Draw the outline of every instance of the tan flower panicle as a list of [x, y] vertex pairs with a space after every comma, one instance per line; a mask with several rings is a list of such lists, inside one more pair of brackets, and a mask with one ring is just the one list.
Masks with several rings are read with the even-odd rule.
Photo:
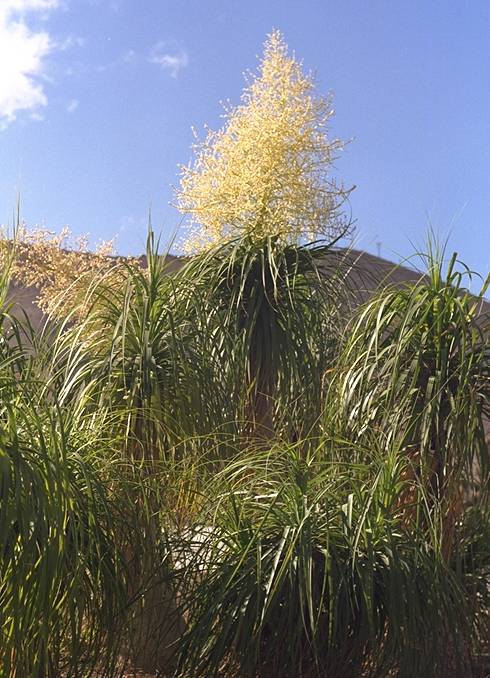
[[189, 254], [243, 235], [259, 238], [268, 235], [277, 235], [290, 243], [319, 236], [335, 238], [346, 226], [339, 209], [349, 192], [331, 178], [332, 165], [343, 144], [327, 135], [327, 125], [333, 113], [331, 97], [316, 96], [313, 77], [303, 73], [301, 63], [291, 56], [280, 32], [274, 31], [267, 39], [258, 75], [248, 76], [241, 103], [238, 107], [225, 106], [225, 125], [219, 132], [208, 129], [205, 139], [194, 144], [195, 160], [182, 169], [181, 185], [177, 192], [177, 208], [191, 217], [191, 235], [183, 247]]

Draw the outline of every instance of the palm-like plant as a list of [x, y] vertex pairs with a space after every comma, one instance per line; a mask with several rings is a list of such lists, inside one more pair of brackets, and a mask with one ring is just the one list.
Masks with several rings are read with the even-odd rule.
[[[443, 273], [443, 259], [432, 249], [428, 256], [428, 274], [414, 285], [382, 290], [361, 309], [348, 329], [347, 345], [339, 363], [338, 376], [329, 408], [339, 413], [339, 423], [343, 435], [359, 440], [374, 427], [382, 438], [401, 440], [404, 455], [411, 460], [411, 476], [423, 482], [429, 503], [441, 509], [441, 519], [446, 526], [447, 538], [445, 549], [450, 552], [454, 525], [460, 515], [472, 484], [476, 481], [486, 495], [489, 467], [484, 423], [490, 412], [488, 321], [480, 312], [486, 285], [476, 298], [463, 288], [464, 275], [456, 269], [456, 254], [452, 257], [445, 277]], [[411, 494], [405, 499], [409, 505], [413, 498]]]
[[38, 356], [37, 365], [43, 364], [46, 389], [56, 392], [58, 400], [64, 405], [80, 406], [86, 417], [91, 411], [100, 419], [105, 412], [114, 437], [124, 441], [134, 458], [158, 458], [163, 456], [170, 440], [176, 435], [180, 421], [176, 413], [180, 379], [183, 369], [186, 344], [182, 329], [175, 320], [175, 286], [167, 271], [166, 257], [159, 254], [151, 230], [148, 241], [146, 270], [133, 262], [115, 261], [112, 269], [93, 278], [80, 303], [87, 312], [81, 319], [76, 307], [60, 329], [56, 328], [49, 347], [49, 334], [54, 329], [46, 326], [44, 333], [48, 350]]
[[[332, 350], [332, 311], [339, 295], [339, 285], [327, 283], [321, 273], [335, 244], [350, 229], [340, 210], [349, 193], [329, 175], [333, 161], [342, 144], [328, 135], [328, 125], [332, 112], [330, 98], [316, 95], [313, 77], [303, 72], [301, 63], [291, 56], [281, 34], [275, 30], [267, 39], [258, 73], [252, 76], [243, 93], [241, 106], [227, 108], [223, 130], [210, 132], [204, 141], [195, 145], [195, 163], [183, 168], [181, 185], [177, 193], [178, 208], [190, 217], [195, 229], [185, 244], [186, 251], [201, 253], [187, 268], [186, 275], [197, 280], [208, 302], [208, 311], [217, 329], [231, 344], [224, 354], [224, 365], [232, 366], [246, 392], [242, 416], [248, 423], [249, 432], [267, 438], [281, 428], [278, 419], [282, 419], [287, 434], [297, 436], [312, 425], [318, 412], [319, 375]], [[281, 410], [289, 417], [276, 417]], [[336, 290], [329, 301], [327, 293]]]
[[[395, 489], [407, 484], [396, 464], [386, 473], [386, 459], [380, 456], [369, 464], [334, 464], [322, 441], [305, 459], [304, 446], [276, 447], [266, 452], [248, 452], [231, 463], [208, 489], [209, 505], [193, 529], [188, 527], [177, 543], [188, 557], [182, 559], [181, 586], [189, 626], [181, 644], [180, 675], [215, 676], [224, 668], [243, 676], [387, 676], [393, 671], [406, 678], [418, 675], [471, 675], [470, 649], [480, 623], [468, 601], [461, 577], [457, 576], [440, 555], [435, 531], [431, 536], [405, 528]], [[350, 446], [331, 440], [330, 448], [343, 448], [346, 458]]]
[[2, 331], [3, 342], [0, 352], [0, 629], [0, 675], [16, 677], [54, 675], [60, 670], [71, 676], [88, 675], [102, 662], [103, 675], [113, 675], [124, 627], [126, 596], [126, 572], [121, 547], [125, 526], [96, 469], [80, 455], [83, 437], [67, 430], [64, 417], [60, 410], [48, 404], [44, 406], [29, 397], [35, 390], [35, 383], [29, 383], [30, 360], [21, 346], [15, 346], [14, 339], [23, 336], [13, 317]]
[[287, 245], [272, 236], [259, 241], [242, 239], [211, 250], [194, 258], [182, 273], [195, 287], [205, 313], [201, 316], [206, 326], [204, 336], [211, 334], [220, 338], [214, 345], [223, 373], [234, 373], [235, 389], [242, 393], [242, 410], [235, 415], [245, 420], [249, 430], [268, 437], [275, 432], [298, 436], [311, 427], [318, 416], [322, 373], [331, 362], [336, 351], [340, 325], [338, 312], [344, 284], [341, 265], [342, 257], [334, 248], [334, 243], [315, 243], [308, 245]]
[[100, 336], [83, 334], [88, 325], [65, 328], [47, 327], [39, 334], [4, 310], [0, 331], [0, 634], [0, 675], [21, 678], [25, 676], [114, 676], [122, 674], [121, 653], [139, 659], [150, 654], [164, 626], [168, 637], [174, 619], [159, 621], [149, 633], [143, 622], [149, 598], [158, 590], [160, 610], [170, 612], [172, 605], [167, 573], [165, 535], [161, 528], [155, 531], [155, 488], [138, 465], [121, 461], [120, 447], [123, 442], [119, 412], [97, 398], [105, 391], [99, 357]]

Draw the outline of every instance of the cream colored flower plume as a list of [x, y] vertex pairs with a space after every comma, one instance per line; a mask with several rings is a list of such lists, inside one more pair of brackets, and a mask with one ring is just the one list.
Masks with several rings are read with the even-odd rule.
[[349, 192], [331, 179], [332, 164], [342, 146], [340, 139], [329, 139], [327, 125], [333, 113], [330, 97], [316, 96], [314, 80], [311, 75], [303, 73], [301, 63], [291, 56], [280, 32], [274, 30], [266, 41], [263, 56], [258, 73], [249, 77], [239, 106], [225, 108], [225, 126], [219, 131], [208, 130], [205, 139], [194, 144], [194, 162], [182, 168], [181, 186], [176, 192], [178, 209], [190, 217], [190, 235], [184, 246], [186, 253], [197, 252], [241, 236], [259, 239], [267, 235], [276, 235], [288, 242], [298, 242], [318, 237], [335, 238], [346, 226], [339, 210]]

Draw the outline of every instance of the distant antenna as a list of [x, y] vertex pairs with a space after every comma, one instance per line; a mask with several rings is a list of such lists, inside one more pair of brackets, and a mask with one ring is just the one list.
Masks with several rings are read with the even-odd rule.
[[381, 241], [377, 241], [376, 243], [377, 251], [377, 256], [380, 257], [381, 257], [381, 249], [382, 243]]

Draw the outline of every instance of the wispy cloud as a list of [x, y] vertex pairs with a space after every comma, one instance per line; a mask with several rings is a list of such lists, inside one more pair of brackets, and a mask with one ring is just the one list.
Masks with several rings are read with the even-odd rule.
[[186, 51], [180, 48], [175, 48], [166, 42], [159, 42], [151, 49], [150, 54], [146, 56], [130, 48], [113, 60], [103, 64], [97, 65], [96, 70], [100, 73], [102, 73], [126, 66], [130, 64], [137, 65], [144, 63], [155, 64], [168, 73], [172, 78], [176, 79], [181, 71], [188, 65], [189, 59]]
[[101, 73], [113, 70], [127, 64], [133, 63], [137, 60], [138, 56], [133, 49], [128, 49], [127, 51], [115, 59], [109, 62], [100, 65], [96, 67], [96, 70]]
[[39, 111], [47, 104], [47, 97], [44, 88], [46, 73], [46, 58], [54, 48], [54, 44], [47, 30], [32, 30], [28, 24], [28, 17], [31, 12], [47, 12], [60, 6], [60, 0], [0, 0], [0, 127], [4, 128], [16, 118], [19, 112], [26, 111], [37, 120], [41, 115]]
[[74, 48], [82, 48], [86, 46], [86, 39], [80, 36], [69, 35], [61, 42], [56, 45], [57, 50], [61, 51], [65, 51]]
[[187, 52], [182, 49], [169, 49], [168, 44], [164, 42], [158, 42], [152, 49], [148, 58], [149, 63], [156, 64], [165, 71], [169, 73], [172, 78], [177, 78], [180, 72], [188, 65], [189, 61]]
[[68, 103], [66, 107], [66, 111], [70, 114], [74, 113], [78, 108], [80, 103], [78, 99], [71, 99]]

